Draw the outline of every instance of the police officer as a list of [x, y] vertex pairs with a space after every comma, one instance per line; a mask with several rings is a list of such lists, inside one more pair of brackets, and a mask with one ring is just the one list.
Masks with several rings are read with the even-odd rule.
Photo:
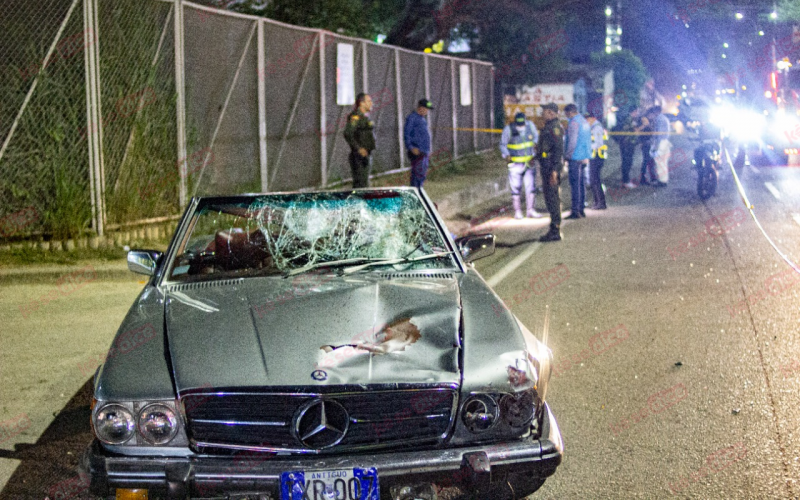
[[563, 129], [558, 119], [558, 107], [554, 102], [543, 105], [543, 115], [546, 121], [539, 138], [539, 142], [537, 147], [543, 183], [543, 189], [547, 208], [551, 219], [549, 232], [542, 236], [539, 241], [545, 242], [561, 240], [560, 228], [561, 220], [561, 209], [559, 193], [560, 176], [562, 167], [564, 147], [564, 134]]
[[608, 137], [607, 132], [597, 116], [591, 114], [587, 116], [587, 120], [590, 125], [591, 134], [592, 156], [590, 160], [590, 185], [593, 195], [594, 203], [590, 208], [593, 210], [602, 210], [607, 209], [606, 204], [605, 196], [602, 185], [601, 173], [607, 154], [608, 147], [606, 144]]
[[511, 161], [508, 165], [509, 172], [508, 176], [510, 189], [512, 194], [512, 201], [516, 219], [522, 219], [521, 202], [521, 195], [520, 191], [524, 184], [528, 218], [538, 218], [542, 216], [535, 211], [535, 167], [530, 164], [534, 157], [535, 151], [534, 147], [539, 137], [538, 131], [532, 122], [525, 120], [525, 113], [519, 112], [515, 116], [514, 121], [503, 128], [500, 145], [502, 157]]
[[347, 124], [344, 131], [344, 137], [351, 149], [349, 157], [353, 180], [353, 188], [364, 188], [369, 186], [370, 166], [371, 161], [370, 154], [375, 149], [374, 124], [366, 114], [372, 110], [373, 102], [369, 94], [359, 93], [353, 110], [348, 116]]

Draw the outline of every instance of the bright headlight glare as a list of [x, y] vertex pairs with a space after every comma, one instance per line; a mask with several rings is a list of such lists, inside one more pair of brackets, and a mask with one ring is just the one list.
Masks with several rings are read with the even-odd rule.
[[710, 122], [719, 127], [734, 139], [750, 141], [759, 139], [762, 135], [766, 126], [766, 122], [763, 116], [759, 114], [746, 109], [738, 109], [731, 106], [721, 106], [713, 109], [710, 118]]
[[140, 411], [138, 419], [138, 429], [141, 436], [149, 443], [155, 445], [161, 445], [169, 442], [176, 436], [178, 429], [178, 421], [174, 411], [166, 405], [157, 403], [146, 406]]
[[95, 433], [100, 440], [108, 444], [117, 445], [122, 444], [128, 441], [134, 436], [135, 430], [135, 422], [132, 414], [126, 407], [116, 404], [108, 404], [100, 409], [95, 415], [94, 424]]

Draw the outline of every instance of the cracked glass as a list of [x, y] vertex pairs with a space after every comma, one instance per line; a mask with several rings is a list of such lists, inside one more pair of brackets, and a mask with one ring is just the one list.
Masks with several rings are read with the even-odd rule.
[[[456, 267], [444, 238], [416, 193], [410, 190], [384, 191], [303, 193], [205, 199], [200, 202], [169, 276], [170, 281], [192, 281], [254, 275], [286, 275], [329, 266], [351, 271], [396, 270], [439, 269]], [[392, 260], [383, 265], [381, 259]]]

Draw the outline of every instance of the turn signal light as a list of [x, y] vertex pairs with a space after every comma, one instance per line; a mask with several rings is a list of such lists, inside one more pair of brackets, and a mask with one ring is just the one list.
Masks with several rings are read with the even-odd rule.
[[119, 489], [119, 487], [116, 491], [116, 500], [148, 500], [148, 489]]

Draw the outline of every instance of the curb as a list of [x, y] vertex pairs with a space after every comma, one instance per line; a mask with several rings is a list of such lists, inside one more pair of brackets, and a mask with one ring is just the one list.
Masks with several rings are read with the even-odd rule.
[[6, 243], [0, 244], [0, 252], [15, 250], [28, 250], [46, 252], [71, 252], [77, 249], [121, 248], [125, 246], [138, 246], [146, 242], [166, 240], [168, 241], [177, 226], [177, 222], [150, 225], [132, 230], [112, 232], [104, 236], [95, 236], [63, 240], [38, 241], [30, 240], [12, 243]]

